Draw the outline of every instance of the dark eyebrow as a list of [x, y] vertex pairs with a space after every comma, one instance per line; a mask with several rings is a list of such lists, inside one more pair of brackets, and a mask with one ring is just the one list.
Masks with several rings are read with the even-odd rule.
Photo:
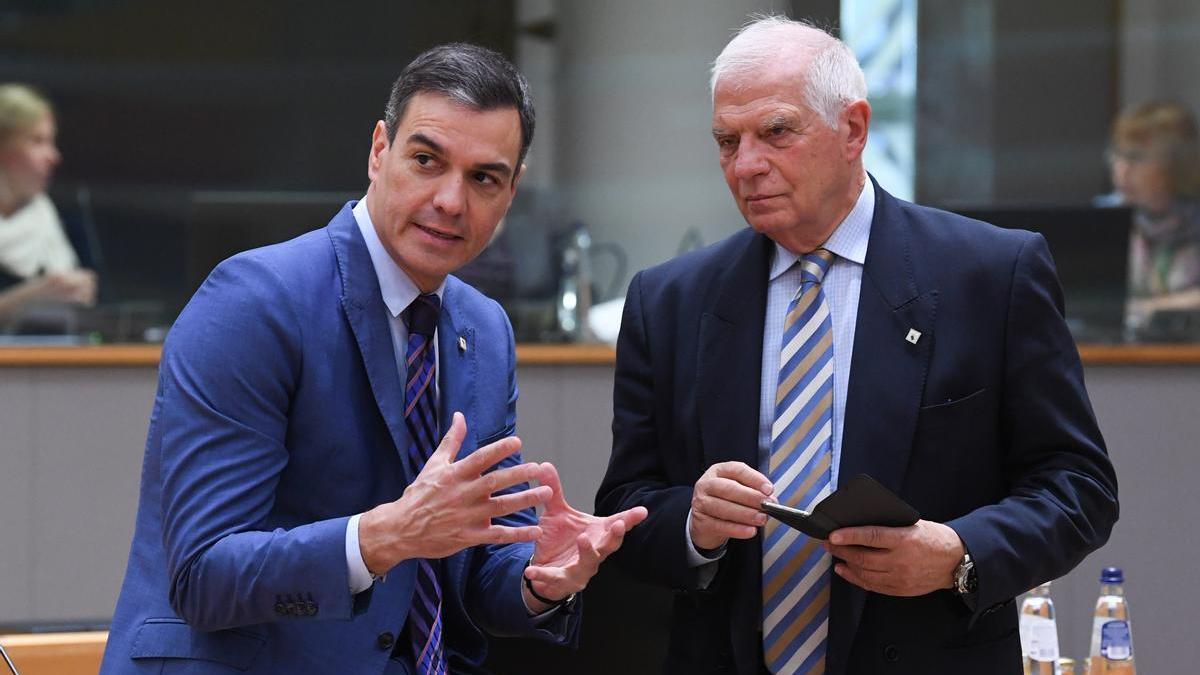
[[444, 150], [441, 145], [440, 145], [423, 133], [418, 132], [410, 135], [407, 139], [409, 143], [416, 143], [426, 145], [435, 152], [444, 154]]
[[[407, 139], [409, 143], [415, 143], [425, 145], [438, 154], [445, 154], [445, 150], [442, 146], [421, 132], [417, 132], [410, 135]], [[513, 174], [512, 168], [504, 162], [493, 162], [491, 163], [484, 163], [476, 166], [474, 170], [489, 172], [497, 172], [503, 177], [507, 177]]]

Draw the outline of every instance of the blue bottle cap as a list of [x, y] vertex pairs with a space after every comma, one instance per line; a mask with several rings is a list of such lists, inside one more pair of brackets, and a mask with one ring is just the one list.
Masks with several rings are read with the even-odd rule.
[[1123, 583], [1124, 577], [1122, 569], [1115, 567], [1107, 567], [1102, 570], [1100, 578], [1100, 582], [1103, 584], [1118, 584]]

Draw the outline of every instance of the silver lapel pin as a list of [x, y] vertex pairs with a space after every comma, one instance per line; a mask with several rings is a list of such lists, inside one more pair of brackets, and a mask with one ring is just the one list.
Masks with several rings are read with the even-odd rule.
[[907, 334], [905, 339], [910, 343], [916, 345], [922, 335], [922, 332], [910, 328]]
[[461, 352], [465, 352], [467, 349], [467, 342], [465, 336], [458, 336], [458, 347]]

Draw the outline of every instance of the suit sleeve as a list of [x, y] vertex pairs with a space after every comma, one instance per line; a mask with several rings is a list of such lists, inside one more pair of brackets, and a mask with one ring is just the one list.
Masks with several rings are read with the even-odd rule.
[[1047, 247], [1041, 235], [1034, 235], [1021, 247], [1013, 270], [1005, 343], [1004, 393], [1001, 403], [1001, 443], [1007, 447], [1006, 468], [1009, 489], [1007, 498], [947, 523], [958, 532], [975, 561], [979, 583], [976, 612], [982, 612], [1039, 584], [1067, 573], [1085, 557], [1105, 543], [1118, 516], [1117, 481], [1085, 389], [1081, 361], [1063, 317], [1063, 298]]
[[596, 514], [608, 515], [641, 505], [648, 509], [648, 519], [627, 533], [622, 545], [613, 558], [635, 577], [647, 582], [680, 589], [696, 589], [700, 579], [698, 569], [689, 565], [687, 555], [687, 522], [694, 486], [673, 484], [665, 462], [683, 460], [669, 456], [669, 450], [662, 449], [656, 416], [659, 405], [655, 390], [654, 367], [646, 328], [641, 284], [644, 276], [640, 272], [631, 282], [625, 303], [617, 348], [613, 412], [613, 448], [608, 469], [597, 494]]
[[281, 593], [300, 593], [298, 599], [316, 619], [349, 618], [352, 612], [344, 550], [347, 517], [267, 530], [264, 524], [274, 502], [280, 477], [290, 458], [285, 443], [290, 402], [302, 364], [301, 327], [280, 277], [265, 263], [244, 255], [219, 265], [174, 325], [164, 349], [160, 372], [162, 398], [159, 443], [162, 491], [161, 510], [172, 608], [196, 630], [213, 630], [279, 620], [275, 607]]
[[[485, 632], [498, 637], [532, 637], [558, 644], [575, 646], [578, 642], [579, 615], [559, 612], [542, 623], [535, 623], [524, 602], [521, 591], [524, 570], [533, 553], [533, 543], [524, 542], [504, 545], [486, 545], [476, 548], [473, 555], [478, 561], [475, 572], [471, 575], [469, 592], [471, 616]], [[507, 357], [508, 391], [506, 425], [502, 433], [491, 439], [480, 439], [482, 443], [513, 435], [516, 431], [516, 405], [518, 398], [515, 346], [511, 325], [500, 308], [495, 306], [499, 322], [503, 324], [507, 340]], [[516, 527], [538, 524], [534, 509], [526, 509], [493, 519], [494, 524]], [[518, 451], [497, 465], [497, 469], [520, 465], [524, 460]], [[529, 489], [527, 482], [503, 490], [502, 495]]]

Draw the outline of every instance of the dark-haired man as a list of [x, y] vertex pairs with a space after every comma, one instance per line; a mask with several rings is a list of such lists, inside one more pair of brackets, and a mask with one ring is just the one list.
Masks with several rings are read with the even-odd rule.
[[[511, 327], [500, 307], [449, 274], [481, 252], [511, 202], [533, 132], [534, 114], [523, 78], [502, 55], [459, 43], [435, 48], [416, 58], [395, 81], [384, 121], [376, 123], [368, 163], [369, 186], [365, 200], [347, 204], [326, 227], [285, 243], [244, 253], [218, 266], [179, 317], [164, 347], [160, 380], [147, 443], [136, 532], [102, 672], [277, 673], [455, 673], [480, 671], [486, 652], [486, 634], [531, 636], [569, 644], [576, 639], [578, 619], [575, 597], [646, 509], [596, 519], [567, 506], [553, 465], [521, 462], [515, 431], [515, 358]], [[532, 509], [537, 503], [547, 506], [539, 522]]]

